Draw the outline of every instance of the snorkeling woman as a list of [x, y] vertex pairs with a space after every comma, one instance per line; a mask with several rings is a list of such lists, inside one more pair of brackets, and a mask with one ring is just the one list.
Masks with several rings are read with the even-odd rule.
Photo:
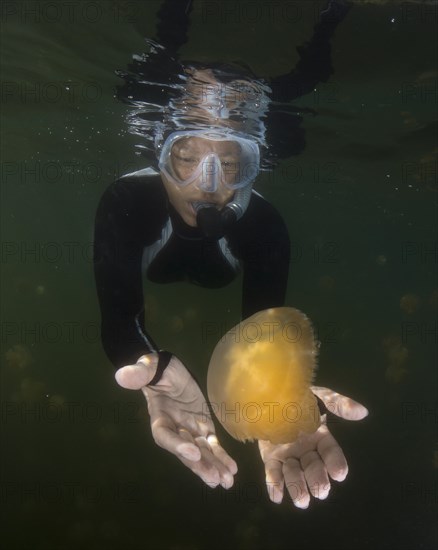
[[[274, 207], [252, 188], [260, 170], [272, 168], [278, 160], [299, 153], [305, 146], [300, 114], [286, 102], [312, 90], [318, 82], [327, 80], [332, 72], [330, 60], [330, 39], [337, 25], [347, 13], [348, 7], [342, 0], [330, 1], [320, 16], [311, 41], [299, 50], [300, 60], [295, 69], [286, 75], [269, 79], [259, 78], [247, 68], [219, 63], [180, 62], [177, 49], [186, 41], [192, 2], [167, 0], [161, 8], [156, 40], [148, 40], [150, 51], [142, 56], [136, 56], [128, 71], [119, 73], [126, 83], [118, 89], [118, 97], [133, 107], [129, 121], [133, 131], [144, 138], [143, 152], [148, 165], [145, 169], [123, 176], [106, 190], [98, 207], [95, 231], [95, 276], [102, 317], [102, 342], [107, 355], [116, 368], [116, 381], [124, 388], [142, 391], [147, 401], [152, 433], [156, 443], [174, 455], [209, 486], [231, 488], [238, 466], [219, 443], [212, 420], [205, 410], [206, 400], [195, 380], [181, 360], [155, 343], [145, 326], [143, 278], [158, 283], [185, 281], [212, 289], [226, 286], [242, 271], [242, 320], [265, 309], [284, 306], [288, 279], [290, 242], [286, 224]], [[281, 445], [259, 440], [259, 450], [265, 466], [268, 494], [273, 502], [282, 502], [285, 484], [295, 506], [308, 508], [311, 494], [318, 499], [326, 498], [330, 489], [330, 478], [341, 482], [349, 471], [343, 451], [328, 430], [323, 409], [320, 427], [313, 433], [304, 435], [294, 442]], [[312, 387], [313, 393], [333, 412], [344, 419], [359, 420], [368, 414], [364, 406], [327, 388]]]

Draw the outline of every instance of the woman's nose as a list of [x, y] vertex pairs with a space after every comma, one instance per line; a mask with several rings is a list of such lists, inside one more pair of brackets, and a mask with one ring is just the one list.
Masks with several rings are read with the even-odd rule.
[[202, 168], [199, 186], [202, 190], [210, 193], [214, 193], [218, 190], [221, 180], [221, 163], [219, 158], [216, 154], [212, 153], [204, 158], [202, 162]]

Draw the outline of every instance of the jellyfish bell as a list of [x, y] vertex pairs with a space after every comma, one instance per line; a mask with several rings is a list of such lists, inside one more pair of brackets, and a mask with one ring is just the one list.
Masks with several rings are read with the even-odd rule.
[[218, 419], [231, 436], [239, 440], [267, 440], [274, 444], [294, 442], [302, 433], [314, 433], [320, 425], [320, 416], [316, 398], [310, 389], [316, 364], [317, 348], [311, 323], [307, 316], [297, 309], [286, 307], [279, 307], [258, 312], [228, 331], [217, 344], [213, 352], [208, 369], [207, 388], [211, 406]]

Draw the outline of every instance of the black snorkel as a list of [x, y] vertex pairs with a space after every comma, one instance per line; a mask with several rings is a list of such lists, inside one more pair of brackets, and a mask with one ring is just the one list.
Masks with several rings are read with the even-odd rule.
[[230, 218], [226, 212], [227, 208], [225, 207], [221, 212], [215, 207], [207, 204], [197, 209], [197, 218], [196, 216], [197, 225], [200, 229], [205, 237], [209, 239], [218, 240], [225, 234], [227, 230], [236, 220], [235, 216], [232, 214], [233, 219]]
[[197, 216], [196, 218], [198, 226], [204, 235], [209, 239], [217, 240], [223, 237], [232, 227], [238, 218], [234, 209], [227, 205], [221, 210], [219, 210], [215, 207], [206, 203], [204, 206], [200, 206], [197, 210]]
[[218, 240], [230, 231], [232, 227], [244, 214], [248, 206], [252, 191], [252, 182], [242, 188], [237, 190], [233, 198], [222, 210], [218, 210], [215, 206], [210, 203], [196, 203], [194, 207], [197, 213], [197, 225], [208, 240], [209, 239]]

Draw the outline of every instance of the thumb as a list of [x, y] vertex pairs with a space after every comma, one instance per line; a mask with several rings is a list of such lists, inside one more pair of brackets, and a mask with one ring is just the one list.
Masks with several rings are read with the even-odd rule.
[[324, 403], [329, 412], [347, 420], [360, 420], [364, 418], [368, 415], [368, 409], [356, 401], [346, 396], [340, 394], [328, 388], [313, 386], [311, 388], [312, 392], [320, 398]]
[[126, 389], [137, 390], [148, 384], [153, 378], [156, 371], [158, 360], [156, 354], [151, 354], [140, 357], [136, 364], [131, 365], [127, 365], [117, 370], [115, 374], [115, 379], [120, 386]]

